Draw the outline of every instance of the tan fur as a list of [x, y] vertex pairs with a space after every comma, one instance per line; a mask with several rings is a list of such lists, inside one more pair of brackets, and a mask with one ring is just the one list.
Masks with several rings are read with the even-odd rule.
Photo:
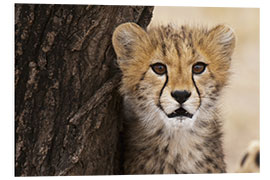
[[[184, 26], [174, 28], [170, 25], [151, 28], [147, 32], [134, 23], [126, 23], [117, 27], [113, 35], [112, 42], [118, 58], [117, 61], [122, 72], [122, 83], [120, 91], [124, 98], [126, 119], [125, 122], [125, 174], [173, 173], [195, 173], [218, 172], [225, 172], [225, 164], [223, 159], [221, 123], [218, 113], [217, 104], [217, 99], [221, 90], [226, 84], [228, 78], [230, 65], [231, 57], [235, 44], [235, 37], [232, 29], [226, 26], [222, 25], [217, 26], [212, 29]], [[176, 91], [185, 91], [190, 92], [190, 96], [182, 105], [172, 97], [171, 93]], [[181, 116], [169, 118], [169, 114], [173, 113], [177, 108], [183, 108], [193, 115], [192, 118]], [[166, 66], [167, 70], [166, 74], [162, 75], [157, 75], [150, 67], [156, 63], [161, 63]], [[207, 64], [205, 71], [201, 74], [196, 74], [192, 73], [192, 66], [199, 62]]]
[[255, 140], [257, 141], [252, 141], [249, 145], [246, 151], [241, 160], [241, 162], [236, 172], [239, 173], [259, 173], [260, 171], [260, 145], [259, 141]]

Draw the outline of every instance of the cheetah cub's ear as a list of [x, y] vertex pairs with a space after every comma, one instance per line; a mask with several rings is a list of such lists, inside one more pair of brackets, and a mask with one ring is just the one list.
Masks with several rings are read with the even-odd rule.
[[226, 25], [218, 25], [209, 31], [208, 37], [207, 40], [206, 45], [213, 56], [218, 57], [222, 59], [225, 58], [225, 59], [230, 58], [234, 50], [235, 46], [235, 40], [236, 42], [235, 35], [233, 29]]
[[141, 27], [134, 23], [125, 23], [123, 24], [122, 24], [116, 28], [113, 34], [112, 40], [113, 46], [118, 58], [118, 63], [120, 63], [124, 60], [130, 59], [135, 56], [134, 55], [137, 50], [137, 52], [144, 49], [144, 44], [149, 42], [149, 39], [147, 34]]

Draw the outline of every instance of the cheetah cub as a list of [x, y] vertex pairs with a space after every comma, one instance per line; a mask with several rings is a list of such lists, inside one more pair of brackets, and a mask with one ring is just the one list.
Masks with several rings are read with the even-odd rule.
[[151, 28], [146, 31], [134, 23], [125, 23], [115, 29], [112, 39], [114, 49], [117, 55], [117, 61], [122, 72], [122, 78], [120, 91], [124, 99], [125, 116], [124, 129], [124, 170], [125, 174], [202, 173], [226, 173], [222, 143], [221, 121], [218, 112], [218, 98], [228, 79], [231, 57], [235, 44], [235, 36], [231, 28], [223, 25], [219, 25], [212, 29], [183, 26], [175, 28], [170, 25]]

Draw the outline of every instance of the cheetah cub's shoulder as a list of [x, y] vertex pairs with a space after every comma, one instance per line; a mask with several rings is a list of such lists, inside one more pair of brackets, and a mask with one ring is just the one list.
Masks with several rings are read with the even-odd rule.
[[232, 29], [223, 25], [219, 25], [211, 29], [183, 26], [174, 29], [171, 25], [151, 28], [146, 31], [134, 23], [126, 23], [117, 27], [112, 38], [113, 46], [118, 57], [117, 61], [122, 72], [122, 82], [120, 91], [124, 98], [125, 117], [124, 130], [124, 140], [125, 144], [124, 167], [125, 174], [199, 173], [226, 172], [221, 137], [222, 139], [221, 123], [218, 113], [218, 100], [220, 92], [227, 82], [232, 55], [235, 44], [235, 37]]

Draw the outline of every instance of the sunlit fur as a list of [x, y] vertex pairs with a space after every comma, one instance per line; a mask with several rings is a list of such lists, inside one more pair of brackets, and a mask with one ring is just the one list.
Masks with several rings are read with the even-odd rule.
[[[125, 119], [124, 134], [125, 147], [124, 168], [125, 174], [180, 173], [201, 173], [222, 172], [226, 172], [222, 144], [222, 138], [221, 123], [217, 106], [218, 98], [222, 89], [226, 84], [228, 79], [232, 53], [235, 45], [235, 37], [232, 29], [224, 25], [219, 25], [211, 29], [185, 26], [173, 27], [171, 25], [165, 26], [154, 27], [146, 31], [134, 23], [126, 23], [117, 27], [112, 38], [113, 45], [118, 58], [117, 61], [122, 72], [122, 83], [120, 91], [124, 98], [124, 107]], [[177, 90], [186, 90], [191, 92], [191, 96], [182, 105], [189, 113], [194, 114], [192, 118], [181, 116], [170, 119], [167, 115], [173, 112], [181, 106], [175, 99], [171, 96], [171, 92]], [[156, 74], [149, 66], [155, 63], [161, 63], [167, 66], [167, 73], [163, 75]], [[207, 64], [205, 71], [200, 74], [192, 74], [192, 66], [199, 61]]]

